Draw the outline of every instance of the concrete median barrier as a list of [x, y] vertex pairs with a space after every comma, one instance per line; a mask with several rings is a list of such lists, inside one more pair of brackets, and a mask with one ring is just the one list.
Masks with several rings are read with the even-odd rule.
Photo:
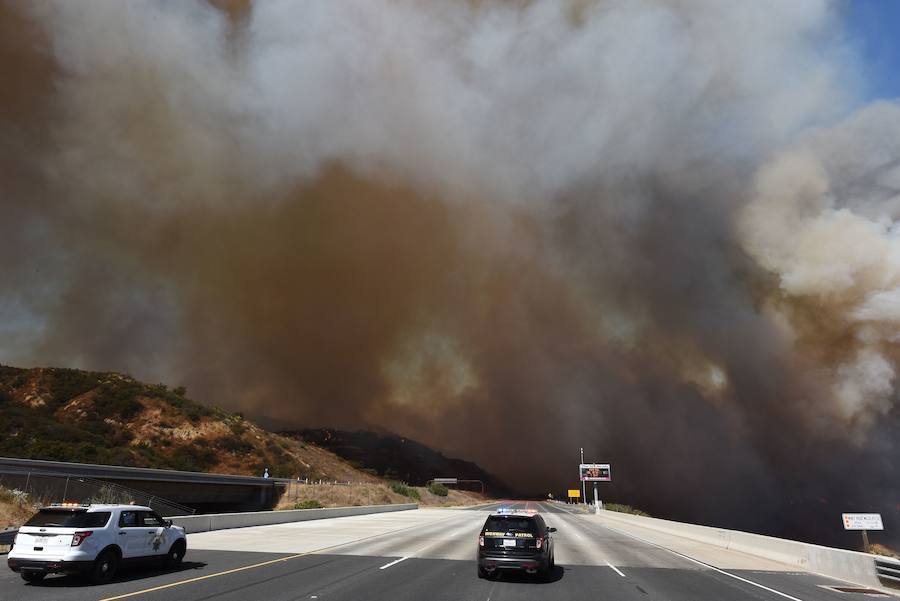
[[626, 523], [723, 548], [737, 551], [789, 565], [799, 569], [870, 587], [892, 587], [896, 584], [885, 578], [878, 579], [880, 572], [876, 572], [876, 562], [896, 563], [880, 556], [738, 531], [691, 524], [602, 510], [599, 518], [613, 522]]
[[294, 510], [250, 512], [185, 516], [171, 518], [174, 524], [185, 528], [187, 533], [203, 532], [226, 529], [288, 523], [312, 520], [401, 511], [417, 509], [419, 504], [402, 504]]

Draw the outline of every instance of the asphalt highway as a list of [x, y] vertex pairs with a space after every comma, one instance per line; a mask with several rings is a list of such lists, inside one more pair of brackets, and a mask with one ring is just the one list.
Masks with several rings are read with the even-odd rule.
[[[827, 587], [845, 585], [818, 575], [790, 571], [790, 567], [672, 537], [666, 538], [638, 529], [626, 530], [579, 509], [554, 503], [504, 502], [468, 510], [428, 509], [191, 534], [185, 564], [176, 572], [146, 567], [124, 571], [113, 583], [95, 587], [73, 577], [50, 577], [38, 584], [27, 584], [5, 567], [0, 573], [0, 599], [11, 601], [52, 600], [207, 601], [252, 601], [463, 600], [470, 601], [603, 599], [614, 601], [791, 601], [868, 599], [873, 597], [838, 592]], [[474, 557], [478, 534], [489, 512], [501, 506], [542, 511], [547, 523], [559, 530], [555, 535], [557, 569], [546, 582], [526, 575], [504, 574], [494, 581], [477, 579]]]

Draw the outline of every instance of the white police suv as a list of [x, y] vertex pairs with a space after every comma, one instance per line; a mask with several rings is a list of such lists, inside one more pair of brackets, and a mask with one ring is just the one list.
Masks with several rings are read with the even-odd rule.
[[94, 583], [107, 582], [113, 578], [121, 564], [143, 560], [158, 560], [170, 567], [178, 567], [186, 552], [186, 537], [183, 529], [162, 518], [148, 507], [129, 505], [118, 505], [59, 503], [42, 508], [19, 529], [12, 548], [7, 557], [8, 566], [29, 582], [37, 582], [50, 573], [86, 573]]

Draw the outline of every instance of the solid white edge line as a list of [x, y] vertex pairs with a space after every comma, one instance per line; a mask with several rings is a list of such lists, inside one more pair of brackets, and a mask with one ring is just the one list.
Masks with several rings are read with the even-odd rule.
[[607, 560], [606, 559], [606, 564], [620, 576], [625, 578], [625, 574], [623, 573], [615, 566]]
[[736, 575], [668, 548], [637, 536], [605, 525], [601, 525], [610, 530], [669, 552], [677, 556], [707, 568], [724, 575], [767, 591], [793, 601], [803, 601], [788, 594]]
[[388, 568], [401, 562], [409, 558], [408, 556], [404, 556], [380, 567], [379, 570], [383, 570]]

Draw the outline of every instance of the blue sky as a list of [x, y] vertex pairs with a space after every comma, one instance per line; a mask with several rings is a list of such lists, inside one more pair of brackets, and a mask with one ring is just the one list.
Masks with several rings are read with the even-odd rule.
[[846, 0], [843, 8], [848, 35], [852, 44], [860, 51], [863, 74], [863, 79], [866, 85], [864, 92], [866, 98], [870, 100], [882, 98], [900, 99], [900, 0]]

